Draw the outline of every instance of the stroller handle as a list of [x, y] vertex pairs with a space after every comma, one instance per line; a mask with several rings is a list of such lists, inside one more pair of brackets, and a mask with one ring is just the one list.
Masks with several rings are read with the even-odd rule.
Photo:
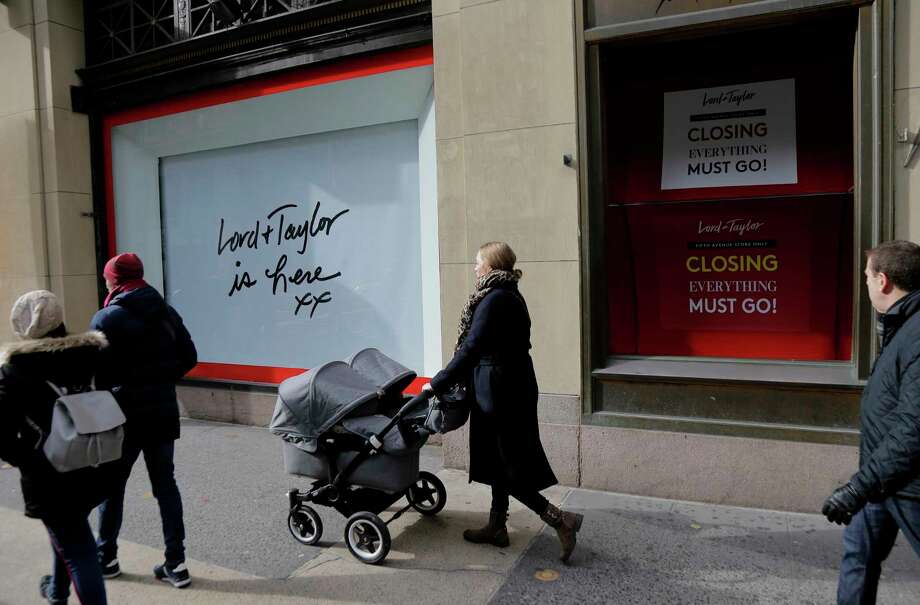
[[420, 393], [411, 398], [397, 413], [394, 417], [396, 421], [400, 420], [406, 415], [417, 407], [426, 402], [434, 396], [434, 392], [429, 389], [422, 389]]
[[426, 402], [435, 395], [430, 389], [423, 389], [420, 393], [411, 398], [407, 403], [403, 405], [400, 409], [391, 419], [377, 434], [372, 436], [369, 441], [375, 449], [379, 449], [382, 445], [382, 438], [398, 423], [409, 413], [422, 404]]

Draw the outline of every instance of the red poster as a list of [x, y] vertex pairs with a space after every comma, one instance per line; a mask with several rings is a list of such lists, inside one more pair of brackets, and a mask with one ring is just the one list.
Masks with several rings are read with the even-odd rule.
[[[806, 198], [779, 198], [665, 205], [634, 205], [625, 210], [628, 232], [634, 251], [635, 353], [651, 355], [691, 355], [758, 358], [806, 359], [849, 359], [848, 340], [837, 337], [843, 327], [849, 332], [849, 308], [837, 308], [842, 292], [848, 291], [851, 276], [840, 269], [850, 246], [841, 246], [850, 208], [849, 195]], [[623, 351], [623, 340], [611, 339], [613, 345]], [[611, 314], [615, 321], [625, 320], [623, 312]]]

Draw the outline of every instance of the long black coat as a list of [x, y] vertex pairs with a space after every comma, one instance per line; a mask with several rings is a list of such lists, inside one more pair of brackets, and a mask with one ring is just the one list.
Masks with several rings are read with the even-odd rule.
[[103, 332], [111, 344], [105, 351], [105, 362], [99, 380], [102, 388], [112, 388], [127, 418], [127, 430], [132, 439], [174, 440], [179, 438], [179, 414], [175, 385], [197, 362], [197, 352], [189, 334], [178, 314], [153, 287], [148, 286], [117, 295], [105, 308], [97, 312], [91, 321], [91, 328]]
[[558, 482], [548, 462], [540, 440], [537, 413], [538, 388], [530, 353], [530, 320], [525, 301], [514, 286], [498, 287], [487, 294], [476, 307], [468, 335], [446, 367], [432, 378], [431, 385], [435, 393], [443, 392], [458, 381], [469, 380], [475, 399], [470, 422], [470, 480], [490, 485], [500, 484], [512, 490], [539, 491]]
[[72, 392], [87, 387], [99, 368], [100, 352], [106, 344], [104, 336], [97, 331], [63, 337], [29, 340], [7, 345], [0, 359], [0, 458], [19, 469], [26, 515], [47, 520], [70, 516], [85, 519], [90, 510], [107, 497], [118, 470], [114, 462], [95, 469], [83, 469], [62, 473], [57, 472], [47, 460], [41, 450], [41, 436], [33, 427], [38, 426], [44, 434], [50, 430], [53, 406], [58, 396], [45, 380]]
[[912, 498], [920, 498], [920, 289], [904, 297], [887, 313], [880, 317], [882, 329], [882, 349], [863, 392], [861, 406], [860, 468], [852, 480], [872, 501], [895, 495]]

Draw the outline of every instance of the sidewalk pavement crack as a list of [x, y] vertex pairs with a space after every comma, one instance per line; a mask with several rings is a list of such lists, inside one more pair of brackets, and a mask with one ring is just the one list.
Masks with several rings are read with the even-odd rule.
[[[507, 581], [513, 574], [517, 567], [524, 558], [531, 547], [543, 532], [543, 525], [537, 530], [524, 547], [516, 556], [514, 561], [505, 574], [498, 574], [505, 577], [505, 582], [495, 587], [488, 596], [485, 603], [491, 603]], [[560, 501], [560, 505], [574, 490], [570, 489], [568, 493], [564, 494]]]
[[[336, 555], [324, 553], [320, 553], [315, 557], [293, 572], [287, 579], [293, 578], [297, 576], [311, 572], [329, 563], [340, 561], [343, 559]], [[316, 559], [324, 559], [318, 561]]]
[[412, 571], [432, 572], [441, 573], [467, 573], [471, 572], [476, 573], [482, 573], [494, 575], [500, 577], [505, 577], [506, 574], [502, 572], [490, 569], [455, 568], [438, 568], [416, 567], [409, 568], [403, 568]]
[[[468, 572], [490, 574], [502, 578], [506, 575], [504, 572], [488, 569], [469, 568], [465, 567], [461, 568], [440, 568], [418, 567], [413, 566], [411, 567], [398, 567], [399, 571], [423, 572], [446, 573], [470, 573]], [[307, 563], [290, 575], [287, 579], [304, 576], [330, 563], [345, 560], [342, 557], [331, 555], [327, 559], [317, 562], [316, 559]]]

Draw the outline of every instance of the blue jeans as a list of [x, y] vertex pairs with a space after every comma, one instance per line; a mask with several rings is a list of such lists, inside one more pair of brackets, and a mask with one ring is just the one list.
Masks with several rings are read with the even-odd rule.
[[903, 532], [916, 553], [920, 557], [920, 500], [891, 497], [880, 503], [869, 503], [856, 515], [845, 529], [843, 537], [844, 551], [840, 572], [837, 597], [838, 605], [866, 605], [875, 604], [882, 563], [891, 552], [899, 531]]
[[87, 516], [76, 516], [63, 519], [43, 520], [51, 541], [53, 561], [50, 597], [63, 602], [69, 597], [71, 580], [79, 601], [85, 605], [106, 605], [106, 596], [101, 567], [97, 557], [96, 546]]
[[139, 455], [143, 454], [154, 497], [158, 500], [165, 545], [165, 561], [169, 567], [173, 567], [185, 561], [183, 511], [180, 493], [174, 477], [174, 440], [139, 443], [129, 438], [125, 440], [122, 457], [123, 471], [111, 497], [99, 506], [99, 536], [97, 544], [99, 557], [104, 563], [117, 558], [117, 539], [122, 525], [125, 489], [133, 466]]

